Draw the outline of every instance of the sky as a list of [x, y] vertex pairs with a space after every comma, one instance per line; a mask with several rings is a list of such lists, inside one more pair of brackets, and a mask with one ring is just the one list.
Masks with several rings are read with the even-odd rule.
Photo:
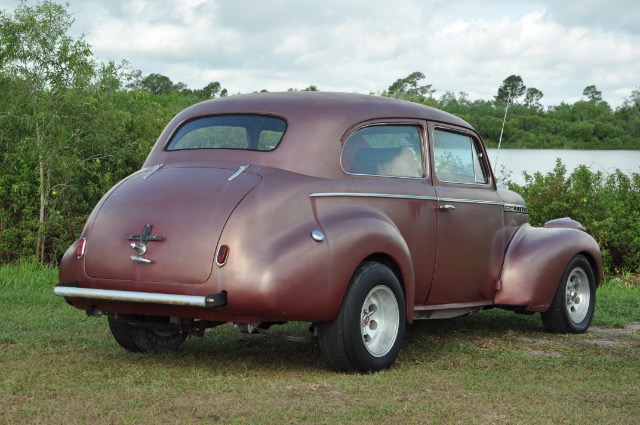
[[[181, 82], [196, 90], [216, 80], [232, 94], [265, 90], [278, 91], [315, 85], [322, 91], [337, 91], [369, 94], [382, 92], [398, 79], [418, 70], [426, 75], [420, 84], [431, 84], [437, 98], [448, 92], [466, 92], [469, 99], [493, 99], [504, 79], [511, 75], [520, 75], [526, 87], [535, 87], [544, 93], [541, 103], [547, 107], [580, 100], [585, 87], [594, 85], [614, 109], [640, 87], [640, 5], [637, 0], [543, 0], [535, 1], [505, 0], [82, 0], [67, 0], [75, 20], [70, 36], [84, 36], [98, 60], [128, 61], [130, 68], [145, 75], [156, 73], [168, 76], [174, 83]], [[0, 0], [0, 7], [10, 14], [18, 3], [13, 0]]]

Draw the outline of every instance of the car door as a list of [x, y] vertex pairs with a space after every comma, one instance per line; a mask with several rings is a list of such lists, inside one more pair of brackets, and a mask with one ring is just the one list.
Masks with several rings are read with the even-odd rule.
[[415, 302], [422, 305], [427, 296], [433, 276], [436, 253], [436, 223], [437, 199], [433, 186], [426, 146], [426, 130], [424, 121], [387, 120], [383, 122], [371, 122], [354, 131], [345, 142], [341, 157], [341, 165], [344, 171], [354, 177], [351, 183], [355, 193], [350, 196], [360, 198], [351, 200], [351, 206], [358, 202], [367, 208], [387, 217], [401, 234], [411, 256], [415, 281]]
[[491, 303], [500, 275], [504, 249], [503, 218], [504, 206], [499, 199], [484, 147], [475, 133], [453, 127], [430, 124], [429, 130], [434, 186], [438, 199], [437, 222], [437, 246], [436, 263], [433, 282], [426, 305], [461, 304], [482, 305]]

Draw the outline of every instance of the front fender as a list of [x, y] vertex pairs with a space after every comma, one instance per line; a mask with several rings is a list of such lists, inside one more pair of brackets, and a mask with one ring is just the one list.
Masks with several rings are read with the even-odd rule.
[[404, 288], [407, 317], [408, 322], [412, 320], [415, 289], [415, 277], [409, 247], [398, 229], [390, 219], [376, 211], [364, 208], [352, 207], [347, 207], [322, 218], [320, 223], [327, 236], [327, 240], [329, 252], [329, 266], [331, 282], [330, 290], [332, 299], [341, 301], [332, 305], [329, 313], [330, 319], [336, 316], [354, 273], [363, 260], [376, 255], [382, 255], [389, 258], [397, 265], [401, 275], [401, 284]]
[[507, 249], [503, 269], [500, 288], [495, 295], [494, 304], [501, 306], [519, 306], [526, 307], [526, 311], [541, 312], [548, 310], [554, 296], [563, 273], [570, 260], [577, 254], [584, 254], [593, 266], [598, 286], [602, 272], [602, 260], [600, 250], [596, 242], [589, 234], [576, 228], [558, 227], [536, 228], [524, 223], [517, 231]]

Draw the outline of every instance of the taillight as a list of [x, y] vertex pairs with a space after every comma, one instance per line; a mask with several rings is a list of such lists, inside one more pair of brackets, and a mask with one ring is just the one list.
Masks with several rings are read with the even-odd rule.
[[216, 255], [216, 265], [220, 267], [222, 267], [226, 262], [228, 258], [229, 251], [229, 247], [226, 245], [220, 245]]
[[86, 238], [81, 238], [78, 242], [78, 244], [76, 250], [76, 254], [78, 259], [82, 259], [84, 257], [86, 246]]

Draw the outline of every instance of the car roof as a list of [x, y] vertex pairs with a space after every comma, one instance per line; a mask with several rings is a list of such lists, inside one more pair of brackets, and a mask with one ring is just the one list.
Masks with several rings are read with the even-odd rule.
[[184, 112], [190, 115], [201, 115], [224, 112], [229, 113], [269, 113], [283, 116], [290, 120], [302, 120], [310, 118], [317, 118], [319, 114], [339, 120], [347, 120], [350, 124], [376, 118], [418, 118], [450, 123], [465, 127], [471, 127], [468, 123], [461, 119], [446, 112], [417, 103], [382, 96], [348, 93], [296, 91], [298, 92], [269, 92], [237, 95], [205, 101], [187, 108]]
[[[176, 161], [215, 160], [270, 166], [313, 175], [335, 176], [340, 173], [339, 158], [342, 141], [354, 128], [373, 120], [426, 120], [451, 124], [468, 129], [473, 129], [466, 121], [443, 111], [420, 104], [381, 96], [344, 93], [302, 91], [298, 92], [270, 92], [236, 95], [204, 101], [186, 108], [171, 121], [160, 136], [146, 161], [145, 166]], [[174, 131], [183, 123], [193, 118], [218, 114], [242, 114], [264, 114], [282, 117], [287, 123], [287, 129], [279, 146], [271, 152], [236, 151], [220, 149], [208, 150], [164, 152], [164, 148]], [[307, 158], [313, 161], [301, 161], [301, 158]]]

